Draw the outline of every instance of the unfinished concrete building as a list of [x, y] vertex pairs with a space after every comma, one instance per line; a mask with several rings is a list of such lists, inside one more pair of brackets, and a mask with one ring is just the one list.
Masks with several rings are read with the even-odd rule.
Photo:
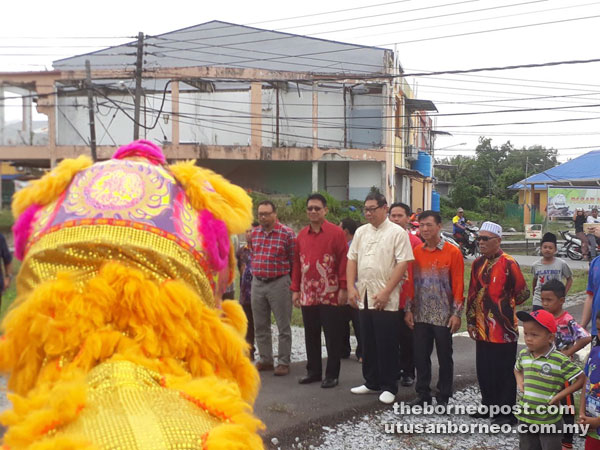
[[[339, 199], [362, 199], [374, 185], [390, 198], [411, 203], [414, 208], [431, 206], [431, 174], [413, 168], [423, 153], [430, 153], [431, 143], [431, 121], [422, 121], [423, 111], [435, 109], [432, 103], [413, 99], [409, 86], [400, 76], [402, 70], [394, 52], [388, 49], [356, 45], [214, 21], [157, 36], [145, 36], [144, 43], [140, 121], [140, 137], [159, 143], [169, 160], [193, 158], [246, 188], [273, 194], [304, 194], [323, 189]], [[136, 43], [127, 44], [56, 61], [52, 72], [0, 73], [0, 99], [10, 94], [22, 96], [23, 119], [20, 142], [7, 142], [2, 105], [0, 100], [0, 159], [23, 165], [51, 166], [61, 159], [90, 153], [88, 88], [93, 94], [98, 159], [108, 158], [117, 146], [133, 139]], [[31, 111], [33, 107], [48, 117], [47, 136], [32, 132]], [[85, 60], [90, 60], [92, 85], [86, 85]]]

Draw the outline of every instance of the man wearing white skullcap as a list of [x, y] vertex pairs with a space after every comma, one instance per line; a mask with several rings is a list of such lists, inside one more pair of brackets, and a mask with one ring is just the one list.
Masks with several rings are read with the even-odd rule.
[[[476, 259], [472, 264], [466, 315], [469, 335], [476, 341], [476, 367], [483, 405], [514, 406], [516, 398], [516, 383], [513, 371], [516, 359], [518, 328], [515, 306], [521, 304], [529, 297], [530, 293], [518, 263], [514, 259], [501, 250], [502, 227], [494, 222], [484, 222], [480, 229], [478, 240], [482, 256]], [[497, 424], [516, 423], [515, 417], [511, 414], [495, 416], [492, 421]], [[483, 417], [476, 413], [475, 417]]]

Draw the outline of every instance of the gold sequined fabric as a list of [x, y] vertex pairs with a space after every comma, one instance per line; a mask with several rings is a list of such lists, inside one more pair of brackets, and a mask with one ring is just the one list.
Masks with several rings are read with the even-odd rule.
[[185, 247], [185, 243], [179, 242], [173, 236], [154, 232], [150, 229], [141, 228], [124, 221], [121, 225], [113, 222], [105, 225], [97, 222], [90, 225], [75, 223], [70, 226], [64, 226], [43, 235], [32, 244], [22, 265], [17, 281], [17, 288], [20, 295], [28, 295], [34, 288], [45, 280], [54, 279], [59, 271], [71, 273], [82, 287], [85, 282], [97, 275], [101, 265], [108, 261], [117, 261], [141, 270], [150, 278], [160, 282], [170, 279], [182, 280], [189, 284], [211, 307], [214, 303], [211, 284], [206, 274], [211, 272], [204, 266], [202, 258]]
[[203, 445], [203, 435], [223, 422], [187, 399], [180, 392], [163, 387], [160, 374], [126, 361], [111, 361], [99, 365], [88, 374], [88, 396], [86, 404], [76, 421], [62, 428], [57, 432], [79, 437], [94, 443], [100, 449], [154, 450], [165, 449], [201, 449]]

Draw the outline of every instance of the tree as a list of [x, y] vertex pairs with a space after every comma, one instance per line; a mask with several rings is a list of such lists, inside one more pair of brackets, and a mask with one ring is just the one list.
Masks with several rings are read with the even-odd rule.
[[480, 137], [474, 156], [459, 155], [441, 160], [440, 162], [452, 166], [452, 170], [442, 169], [436, 170], [436, 175], [441, 180], [453, 182], [451, 197], [454, 207], [461, 207], [469, 209], [477, 209], [484, 213], [502, 214], [505, 202], [515, 202], [516, 192], [506, 188], [531, 175], [541, 172], [558, 165], [557, 151], [537, 145], [526, 148], [516, 149], [509, 140], [500, 146], [492, 146], [492, 138]]

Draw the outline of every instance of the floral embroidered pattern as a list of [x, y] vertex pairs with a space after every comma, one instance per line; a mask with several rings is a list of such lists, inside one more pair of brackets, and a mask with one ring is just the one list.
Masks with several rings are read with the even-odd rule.
[[301, 269], [301, 288], [300, 292], [302, 305], [306, 306], [310, 306], [318, 304], [337, 304], [337, 294], [339, 286], [334, 256], [329, 254], [323, 254], [322, 258], [314, 263], [316, 270], [320, 276], [319, 278], [310, 278], [306, 275], [310, 269], [310, 265], [306, 260], [305, 255], [300, 255]]

